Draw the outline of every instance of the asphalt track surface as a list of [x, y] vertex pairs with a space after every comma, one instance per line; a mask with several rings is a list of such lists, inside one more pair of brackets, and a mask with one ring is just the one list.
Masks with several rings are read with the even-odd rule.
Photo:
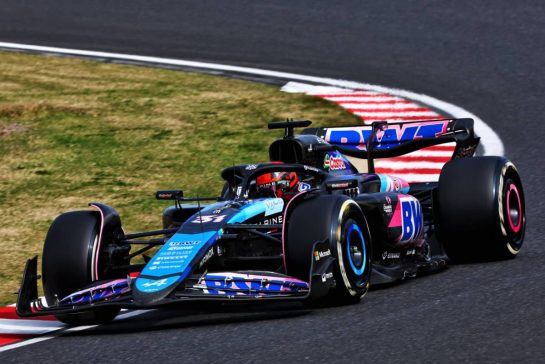
[[156, 362], [281, 362], [303, 361], [448, 362], [470, 361], [489, 362], [541, 362], [545, 354], [545, 251], [543, 222], [545, 169], [543, 124], [545, 85], [545, 3], [541, 1], [412, 1], [268, 1], [77, 1], [2, 0], [0, 15], [0, 41], [12, 42], [196, 60], [262, 68], [380, 84], [424, 93], [466, 108], [493, 126], [504, 142], [507, 154], [517, 165], [524, 181], [527, 204], [527, 229], [525, 246], [517, 259], [505, 262], [453, 266], [445, 272], [369, 293], [360, 305], [303, 311], [297, 307], [234, 307], [225, 309], [196, 307], [156, 311], [125, 321], [0, 353], [1, 362], [109, 361]]

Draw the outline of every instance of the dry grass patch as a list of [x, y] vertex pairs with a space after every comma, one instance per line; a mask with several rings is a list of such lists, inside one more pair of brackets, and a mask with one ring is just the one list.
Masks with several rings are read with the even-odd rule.
[[6, 135], [14, 133], [18, 133], [23, 132], [28, 129], [28, 126], [21, 124], [17, 123], [13, 123], [4, 126], [0, 124], [0, 138], [4, 135]]

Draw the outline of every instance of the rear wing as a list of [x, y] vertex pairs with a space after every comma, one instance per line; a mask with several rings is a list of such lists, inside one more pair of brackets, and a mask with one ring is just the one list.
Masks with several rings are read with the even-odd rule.
[[389, 123], [385, 121], [375, 122], [370, 125], [364, 125], [322, 128], [308, 128], [303, 130], [301, 134], [315, 135], [323, 139], [343, 154], [354, 157], [368, 159], [369, 171], [374, 171], [373, 158], [388, 158], [403, 155], [430, 146], [452, 142], [457, 142], [452, 158], [472, 156], [478, 145], [480, 138], [474, 136], [473, 119], [465, 118], [462, 119], [449, 119], [422, 121]]

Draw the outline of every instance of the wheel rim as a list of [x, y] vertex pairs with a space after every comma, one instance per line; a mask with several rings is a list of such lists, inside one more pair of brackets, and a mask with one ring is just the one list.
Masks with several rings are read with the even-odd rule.
[[506, 200], [507, 206], [507, 215], [509, 224], [511, 229], [514, 233], [518, 233], [520, 231], [522, 224], [522, 205], [518, 189], [514, 183], [511, 183], [508, 188], [507, 193]]
[[366, 266], [367, 254], [365, 246], [365, 240], [362, 232], [358, 225], [353, 222], [347, 229], [345, 240], [346, 239], [347, 254], [348, 260], [353, 272], [358, 276], [360, 276], [364, 273]]

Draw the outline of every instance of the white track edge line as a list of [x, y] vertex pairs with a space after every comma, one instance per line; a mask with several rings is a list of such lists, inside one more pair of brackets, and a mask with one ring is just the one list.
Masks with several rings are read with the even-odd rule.
[[[397, 112], [407, 112], [407, 110], [411, 110], [415, 108], [421, 108], [416, 104], [408, 104], [404, 103], [390, 104], [380, 104], [358, 103], [336, 103], [340, 106], [346, 109], [351, 109], [363, 112], [390, 111], [391, 110]], [[427, 111], [432, 111], [428, 109]]]
[[87, 326], [81, 326], [65, 328], [61, 328], [57, 330], [44, 335], [39, 336], [34, 338], [28, 339], [10, 344], [5, 345], [0, 347], [0, 352], [2, 352], [21, 347], [48, 340], [53, 339], [65, 333], [75, 332], [90, 329], [99, 325], [89, 325]]
[[482, 139], [482, 144], [484, 151], [483, 155], [504, 155], [504, 145], [499, 137], [490, 126], [474, 114], [458, 106], [427, 95], [405, 90], [370, 84], [344, 80], [303, 75], [292, 73], [237, 66], [165, 58], [114, 53], [32, 45], [15, 43], [0, 42], [0, 48], [44, 52], [71, 55], [132, 61], [206, 69], [258, 75], [286, 79], [305, 81], [340, 87], [366, 90], [387, 93], [422, 103], [436, 109], [442, 110], [456, 118], [472, 118], [475, 123], [475, 131]]
[[[16, 342], [2, 346], [0, 346], [0, 352], [6, 351], [17, 348], [48, 340], [53, 339], [66, 333], [75, 332], [90, 329], [100, 325], [86, 325], [88, 326], [66, 327], [61, 327], [53, 331], [48, 332], [41, 334], [37, 337]], [[137, 316], [145, 312], [149, 312], [153, 310], [132, 310], [123, 312], [121, 312], [116, 318], [115, 320], [121, 320], [132, 317]]]

